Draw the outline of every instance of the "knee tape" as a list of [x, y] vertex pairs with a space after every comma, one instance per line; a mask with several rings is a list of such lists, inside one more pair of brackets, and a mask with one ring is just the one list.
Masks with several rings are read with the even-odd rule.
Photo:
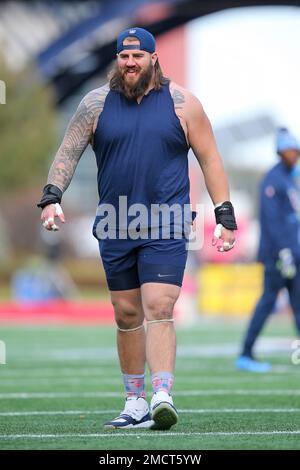
[[118, 326], [117, 327], [118, 331], [125, 332], [131, 332], [136, 331], [144, 327], [144, 324], [141, 324], [140, 326], [133, 328], [127, 329], [123, 329]]
[[158, 320], [153, 320], [147, 321], [147, 324], [161, 323], [164, 322], [174, 322], [174, 319], [162, 319]]

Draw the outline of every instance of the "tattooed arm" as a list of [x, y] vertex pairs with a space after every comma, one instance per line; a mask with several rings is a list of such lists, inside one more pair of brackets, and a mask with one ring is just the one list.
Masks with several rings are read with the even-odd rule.
[[44, 228], [49, 231], [59, 229], [55, 222], [55, 218], [58, 217], [62, 223], [66, 221], [61, 207], [56, 202], [61, 200], [62, 193], [66, 190], [69, 185], [81, 156], [89, 143], [93, 141], [93, 135], [96, 129], [97, 123], [104, 106], [105, 99], [109, 91], [108, 83], [107, 85], [92, 91], [85, 96], [79, 105], [67, 128], [63, 141], [57, 152], [49, 172], [47, 183], [44, 189], [42, 198], [38, 206], [42, 208], [41, 218]]
[[99, 116], [103, 109], [105, 99], [109, 91], [108, 83], [106, 85], [90, 92], [83, 98], [79, 105], [68, 126], [62, 143], [57, 152], [49, 172], [47, 183], [55, 185], [63, 192], [67, 189], [73, 176], [77, 165], [83, 153], [87, 146], [92, 140]]

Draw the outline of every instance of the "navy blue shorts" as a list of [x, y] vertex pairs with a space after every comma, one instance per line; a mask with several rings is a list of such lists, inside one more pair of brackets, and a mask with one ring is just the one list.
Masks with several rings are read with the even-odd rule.
[[144, 283], [151, 282], [173, 284], [181, 287], [187, 258], [186, 239], [150, 239], [144, 240], [140, 239], [136, 240], [126, 239], [122, 240], [118, 239], [111, 239], [99, 240], [99, 248], [106, 275], [108, 286], [111, 291], [122, 290], [126, 290], [138, 288]]

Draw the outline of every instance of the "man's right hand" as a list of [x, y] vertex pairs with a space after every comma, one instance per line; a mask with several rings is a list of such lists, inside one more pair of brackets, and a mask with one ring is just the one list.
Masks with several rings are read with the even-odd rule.
[[44, 207], [41, 214], [41, 218], [43, 227], [47, 230], [51, 231], [55, 231], [59, 230], [59, 226], [55, 224], [55, 218], [58, 217], [63, 224], [65, 222], [65, 218], [61, 207], [59, 203], [54, 203], [56, 204], [50, 204]]

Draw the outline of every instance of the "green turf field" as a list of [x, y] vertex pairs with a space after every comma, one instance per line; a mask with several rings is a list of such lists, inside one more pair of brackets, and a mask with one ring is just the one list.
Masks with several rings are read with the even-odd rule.
[[207, 321], [188, 329], [178, 328], [178, 356], [174, 390], [174, 402], [179, 411], [180, 422], [168, 432], [143, 431], [104, 431], [102, 423], [120, 412], [123, 406], [123, 393], [114, 344], [115, 338], [115, 328], [98, 326], [62, 327], [0, 327], [0, 339], [7, 344], [7, 365], [0, 365], [0, 449], [11, 449], [177, 449], [300, 449], [300, 365], [293, 365], [291, 361], [292, 350], [276, 350], [276, 338], [293, 338], [293, 331], [290, 323], [273, 320], [267, 329], [262, 342], [274, 340], [273, 352], [265, 352], [262, 357], [271, 361], [274, 366], [273, 372], [262, 375], [234, 371], [234, 360], [244, 325], [220, 320], [214, 322]]

